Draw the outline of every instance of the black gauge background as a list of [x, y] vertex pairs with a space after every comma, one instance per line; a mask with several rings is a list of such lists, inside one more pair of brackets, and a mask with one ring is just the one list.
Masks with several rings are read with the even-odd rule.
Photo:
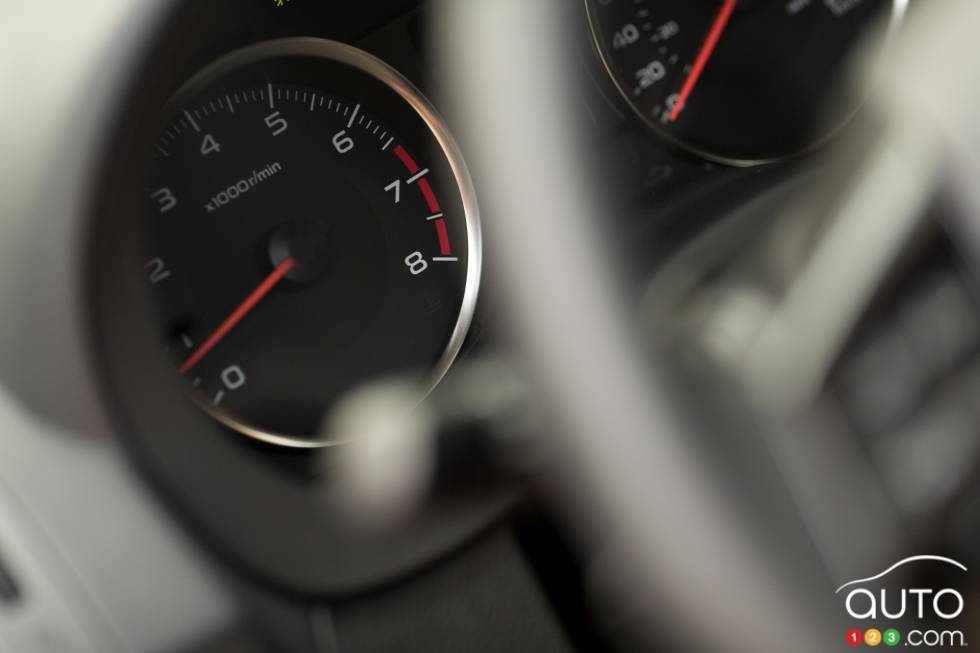
[[[298, 284], [284, 279], [187, 377], [201, 379], [199, 401], [229, 424], [261, 437], [269, 433], [279, 441], [316, 442], [316, 430], [333, 400], [357, 385], [388, 376], [415, 374], [420, 380], [420, 392], [444, 371], [440, 367], [460, 317], [468, 267], [467, 230], [464, 207], [447, 159], [421, 117], [392, 89], [352, 66], [305, 55], [275, 55], [255, 61], [253, 54], [245, 50], [204, 70], [171, 101], [165, 126], [201, 104], [272, 83], [277, 92], [292, 88], [360, 107], [360, 114], [380, 123], [395, 141], [382, 153], [383, 141], [369, 137], [357, 125], [347, 130], [357, 144], [348, 154], [338, 154], [329, 141], [334, 132], [346, 126], [346, 118], [318, 106], [311, 112], [303, 102], [278, 99], [274, 108], [290, 121], [287, 131], [273, 137], [262, 121], [272, 109], [265, 101], [240, 104], [233, 114], [226, 111], [197, 118], [201, 131], [177, 135], [167, 157], [157, 156], [152, 188], [167, 185], [189, 201], [162, 215], [148, 203], [149, 232], [146, 259], [161, 256], [173, 270], [172, 277], [148, 290], [161, 300], [161, 342], [168, 337], [175, 364], [188, 355], [175, 334], [185, 330], [199, 344], [271, 270], [266, 244], [275, 227], [294, 221], [317, 221], [326, 228], [326, 273], [312, 283]], [[435, 255], [436, 231], [423, 218], [430, 213], [416, 186], [403, 186], [398, 206], [382, 188], [391, 180], [410, 176], [393, 151], [400, 144], [429, 172], [427, 176], [441, 205], [457, 263], [431, 263], [423, 275], [410, 276], [402, 260], [412, 251]], [[280, 161], [285, 170], [209, 215], [196, 203], [270, 161]], [[244, 368], [248, 383], [226, 393], [219, 407], [211, 407], [209, 396], [220, 388], [220, 372], [232, 363]], [[202, 157], [197, 150], [202, 133], [213, 132], [224, 150]]]
[[[822, 144], [850, 119], [863, 101], [844, 86], [849, 58], [861, 41], [893, 13], [894, 0], [866, 0], [838, 19], [822, 3], [814, 2], [802, 16], [787, 16], [784, 2], [751, 2], [749, 7], [737, 7], [685, 107], [675, 122], [665, 126], [651, 116], [653, 106], [681, 88], [685, 79], [684, 64], [693, 61], [722, 3], [711, 0], [644, 0], [640, 3], [617, 0], [602, 8], [595, 0], [585, 0], [593, 33], [594, 44], [617, 90], [636, 116], [659, 137], [705, 159], [732, 165], [752, 165], [801, 155]], [[667, 76], [639, 98], [633, 97], [630, 75], [639, 64], [657, 58], [656, 46], [645, 44], [645, 32], [640, 41], [617, 54], [611, 47], [612, 34], [624, 23], [638, 23], [635, 12], [647, 7], [653, 27], [674, 18], [681, 23], [681, 34], [666, 42], [670, 53], [678, 52], [681, 62], [667, 70]], [[794, 22], [809, 29], [792, 29]]]
[[[162, 21], [163, 29], [150, 40], [142, 60], [133, 63], [130, 87], [116, 114], [113, 134], [104, 147], [97, 190], [92, 199], [88, 236], [84, 303], [90, 307], [90, 337], [108, 413], [114, 416], [115, 432], [143, 476], [215, 557], [250, 578], [295, 595], [330, 598], [371, 591], [435, 562], [493, 525], [515, 501], [519, 491], [508, 483], [482, 486], [469, 492], [435, 498], [411, 525], [380, 538], [354, 534], [322, 499], [319, 490], [301, 470], [308, 454], [262, 445], [232, 433], [188, 400], [185, 381], [177, 376], [159, 344], [159, 326], [144, 284], [134, 284], [130, 275], [145, 242], [145, 154], [155, 146], [160, 109], [195, 72], [227, 52], [258, 41], [285, 36], [318, 36], [356, 43], [372, 43], [381, 33], [407, 34], [406, 19], [388, 23], [401, 1], [362, 4], [355, 13], [338, 6], [336, 17], [324, 5], [295, 3], [296, 12], [280, 14], [272, 3], [243, 4], [237, 0], [211, 3], [184, 2]], [[409, 39], [385, 37], [384, 59], [403, 73], [424, 68]], [[411, 80], [425, 90], [424, 80], [415, 75]]]

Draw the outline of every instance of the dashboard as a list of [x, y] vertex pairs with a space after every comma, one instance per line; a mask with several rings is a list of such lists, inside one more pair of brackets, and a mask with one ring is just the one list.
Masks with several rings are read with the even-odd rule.
[[[492, 300], [476, 300], [494, 289], [480, 289], [482, 249], [479, 178], [471, 178], [464, 146], [455, 142], [451, 107], [432, 84], [435, 62], [426, 46], [427, 7], [409, 3], [373, 3], [371, 11], [353, 11], [341, 3], [260, 2], [233, 9], [193, 2], [177, 10], [154, 47], [125, 111], [99, 209], [97, 230], [105, 235], [92, 244], [94, 330], [111, 391], [123, 408], [136, 455], [176, 502], [222, 547], [264, 577], [303, 593], [334, 594], [387, 579], [438, 555], [492, 523], [513, 500], [513, 489], [491, 485], [472, 498], [436, 500], [429, 516], [399, 542], [365, 543], [322, 516], [316, 450], [343, 445], [344, 435], [325, 433], [324, 416], [341, 396], [376, 378], [411, 378], [421, 399], [447, 374], [458, 357], [476, 358], [495, 348]], [[727, 2], [718, 13], [690, 9], [687, 2], [588, 3], [575, 12], [581, 125], [599, 143], [599, 164], [612, 181], [618, 203], [609, 219], [636, 268], [634, 283], [639, 288], [661, 258], [724, 214], [724, 202], [740, 203], [790, 172], [799, 159], [841, 126], [819, 127], [820, 110], [861, 34], [899, 15], [901, 2], [857, 3], [852, 10], [823, 3], [735, 8]], [[797, 89], [774, 67], [774, 61], [796, 70], [797, 55], [823, 72]], [[776, 30], [788, 41], [766, 41], [766, 50], [751, 51], [755, 30]], [[671, 202], [692, 213], [692, 196], [707, 197], [697, 216], [671, 215]], [[728, 64], [752, 71], [750, 80], [729, 81]], [[822, 42], [820, 50], [795, 42], [805, 37]], [[254, 505], [291, 506], [289, 511], [253, 509]], [[839, 30], [840, 42], [824, 39], [830, 26]], [[850, 116], [854, 102], [836, 102]]]
[[[414, 377], [421, 399], [445, 376], [465, 345], [478, 303], [483, 245], [477, 191], [450, 125], [421, 89], [434, 73], [423, 51], [424, 9], [402, 8], [402, 16], [350, 43], [323, 36], [283, 36], [308, 33], [310, 24], [330, 24], [329, 8], [296, 4], [239, 11], [242, 25], [268, 24], [271, 31], [205, 39], [182, 46], [184, 62], [163, 58], [173, 81], [157, 84], [168, 100], [161, 108], [145, 180], [145, 220], [135, 232], [143, 252], [143, 274], [162, 347], [189, 385], [192, 400], [225, 428], [269, 445], [312, 449], [337, 444], [323, 433], [323, 417], [340, 396], [379, 377]], [[844, 128], [863, 102], [844, 86], [848, 66], [864, 36], [877, 29], [878, 48], [904, 17], [904, 1], [751, 5], [730, 0], [719, 7], [663, 2], [586, 2], [580, 15], [582, 38], [582, 108], [602, 142], [617, 140], [599, 126], [625, 133], [626, 147], [641, 150], [617, 165], [647, 176], [624, 184], [619, 193], [677, 194], [676, 170], [687, 168], [700, 185], [729, 171], [788, 161], [814, 150]], [[174, 18], [198, 28], [228, 14], [210, 7]], [[119, 262], [128, 267], [104, 273], [123, 278], [133, 262]]]
[[[504, 358], [509, 341], [500, 287], [495, 287], [495, 188], [481, 174], [480, 137], [470, 132], [447, 81], [430, 3], [402, 0], [316, 2], [305, 0], [176, 2], [160, 12], [125, 82], [93, 170], [95, 192], [87, 197], [79, 287], [91, 378], [84, 384], [106, 413], [93, 429], [116, 433], [127, 463], [208, 561], [204, 566], [245, 605], [246, 615], [225, 632], [227, 650], [249, 650], [253, 634], [275, 651], [386, 650], [399, 639], [407, 650], [453, 650], [478, 639], [486, 650], [619, 650], [619, 631], [595, 615], [583, 554], [531, 479], [489, 455], [486, 432], [463, 440], [465, 452], [440, 442], [439, 454], [456, 465], [453, 475], [431, 470], [412, 518], [380, 533], [352, 520], [333, 485], [357, 432], [333, 417], [366, 387], [397, 387], [410, 407], [497, 400], [511, 370], [480, 364]], [[569, 115], [590, 159], [581, 165], [601, 189], [601, 231], [616, 262], [625, 302], [699, 383], [738, 345], [746, 323], [723, 324], [694, 355], [678, 342], [721, 319], [699, 300], [730, 289], [714, 283], [732, 268], [753, 279], [802, 261], [767, 258], [765, 247], [783, 208], [834, 172], [832, 154], [867, 138], [869, 90], [856, 79], [853, 61], [887, 58], [910, 13], [907, 0], [584, 0], [569, 4], [565, 39], [573, 73]], [[821, 378], [859, 430], [881, 433], [862, 353], [895, 321], [896, 304], [929, 292], [889, 295], [860, 316]], [[963, 286], [944, 233], [931, 233], [905, 265]], [[78, 423], [48, 406], [48, 385], [15, 393], [61, 428]], [[438, 428], [471, 434], [485, 419], [450, 412]], [[528, 409], [521, 385], [502, 399]], [[0, 593], [17, 581], [0, 561]], [[528, 167], [520, 173], [532, 184], [546, 173]], [[958, 315], [972, 315], [970, 300], [957, 301]], [[759, 253], [751, 265], [738, 265], [743, 252]], [[794, 247], [813, 235], [789, 234]], [[519, 169], [527, 152], [509, 152]], [[510, 605], [487, 610], [504, 595]]]

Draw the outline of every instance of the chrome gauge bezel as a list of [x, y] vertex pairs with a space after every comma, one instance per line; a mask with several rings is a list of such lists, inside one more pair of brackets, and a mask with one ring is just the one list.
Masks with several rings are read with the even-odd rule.
[[[831, 126], [811, 144], [800, 151], [780, 156], [754, 159], [726, 157], [689, 144], [664, 129], [638, 108], [616, 75], [611, 55], [599, 31], [598, 21], [593, 6], [593, 0], [582, 0], [584, 4], [592, 48], [606, 76], [630, 111], [644, 126], [647, 130], [666, 143], [683, 151], [708, 161], [734, 167], [752, 167], [803, 156], [825, 145], [847, 126], [863, 106], [863, 102], [859, 104], [849, 113], [841, 118], [838, 124]], [[894, 38], [903, 23], [907, 12], [909, 0], [892, 0], [892, 14], [888, 22], [885, 38], [886, 44]]]
[[[380, 82], [396, 93], [422, 120], [431, 132], [447, 160], [461, 197], [467, 231], [467, 248], [466, 277], [459, 314], [446, 347], [432, 369], [420, 382], [419, 402], [424, 401], [446, 375], [458, 356], [474, 319], [482, 272], [482, 236], [478, 202], [473, 182], [461, 151], [442, 116], [416, 86], [391, 66], [375, 56], [346, 43], [310, 37], [291, 37], [262, 42], [239, 49], [220, 58], [198, 72], [177, 91], [162, 111], [163, 116], [171, 115], [179, 109], [184, 99], [195, 96], [219, 79], [249, 66], [286, 57], [301, 57], [349, 66]], [[346, 440], [335, 438], [327, 434], [309, 436], [278, 432], [251, 425], [229, 413], [216, 408], [188, 385], [187, 393], [196, 404], [219, 423], [245, 436], [268, 444], [296, 449], [317, 449], [345, 444]]]

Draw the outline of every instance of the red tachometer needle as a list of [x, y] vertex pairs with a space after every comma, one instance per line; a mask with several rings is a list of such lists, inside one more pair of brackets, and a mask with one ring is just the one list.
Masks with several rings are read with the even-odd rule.
[[718, 42], [728, 23], [738, 0], [725, 0], [696, 58], [692, 68], [682, 87], [675, 104], [669, 115], [670, 122], [675, 121], [684, 107], [699, 79]]
[[296, 264], [295, 258], [287, 257], [272, 271], [201, 345], [191, 355], [179, 368], [181, 374], [186, 374], [237, 325]]

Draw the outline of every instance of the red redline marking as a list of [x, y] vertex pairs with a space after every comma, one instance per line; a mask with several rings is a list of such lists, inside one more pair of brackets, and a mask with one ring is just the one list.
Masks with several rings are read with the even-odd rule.
[[[417, 184], [432, 214], [442, 213], [442, 209], [428, 180], [422, 177]], [[451, 247], [444, 219], [438, 219], [435, 223], [440, 242], [440, 251], [443, 256], [451, 254]], [[395, 148], [394, 152], [406, 167], [411, 175], [419, 171], [420, 167], [405, 149], [400, 145]]]
[[418, 181], [417, 184], [423, 195], [431, 212], [436, 213], [442, 212], [442, 209], [427, 179], [423, 178]]
[[720, 38], [735, 8], [737, 0], [725, 0], [725, 4], [721, 8], [710, 29], [704, 43], [701, 48], [690, 72], [680, 92], [676, 103], [668, 117], [671, 122], [675, 121], [684, 107], [689, 97], [698, 81]]
[[420, 167], [406, 150], [400, 145], [395, 148], [394, 152], [406, 167], [411, 175], [419, 171]]
[[439, 239], [440, 251], [440, 256], [449, 256], [452, 252], [445, 221], [442, 219], [435, 220], [435, 225]]
[[179, 368], [180, 374], [186, 374], [229, 333], [296, 264], [295, 258], [287, 257], [269, 274], [207, 339]]

